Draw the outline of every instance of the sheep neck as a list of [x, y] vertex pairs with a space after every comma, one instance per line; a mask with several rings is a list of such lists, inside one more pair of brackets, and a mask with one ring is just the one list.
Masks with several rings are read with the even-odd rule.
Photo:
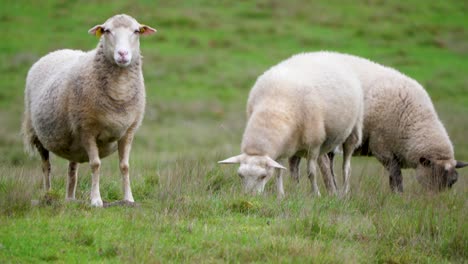
[[249, 119], [244, 134], [242, 144], [242, 152], [251, 155], [266, 155], [274, 159], [276, 159], [286, 152], [285, 146], [292, 146], [293, 149], [295, 145], [290, 143], [291, 136], [294, 132], [295, 125], [291, 124], [292, 120], [288, 118], [286, 114], [277, 111], [269, 110], [264, 110], [262, 111], [254, 112]]
[[[413, 127], [412, 126], [413, 133], [407, 133], [407, 137], [408, 143], [404, 145], [412, 147], [407, 149], [408, 156], [407, 157], [410, 163], [414, 166], [418, 163], [420, 158], [423, 157], [436, 160], [445, 160], [454, 159], [454, 152], [452, 144], [446, 131], [442, 124], [437, 117], [425, 119], [415, 123]], [[418, 130], [418, 133], [414, 132]]]
[[135, 54], [131, 64], [126, 67], [121, 67], [116, 64], [105, 57], [102, 45], [100, 43], [95, 55], [93, 65], [93, 71], [96, 77], [101, 83], [99, 87], [102, 96], [108, 97], [110, 99], [114, 102], [127, 103], [134, 100], [138, 97], [139, 94], [142, 80], [141, 75], [141, 58], [139, 54]]

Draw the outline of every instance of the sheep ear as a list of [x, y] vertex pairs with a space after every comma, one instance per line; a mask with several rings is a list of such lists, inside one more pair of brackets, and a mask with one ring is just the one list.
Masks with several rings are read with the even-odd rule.
[[468, 162], [458, 161], [457, 162], [455, 168], [462, 168], [468, 166]]
[[101, 36], [103, 32], [103, 28], [102, 25], [97, 25], [95, 26], [88, 31], [89, 34], [94, 35], [98, 37], [100, 37]]
[[220, 161], [218, 161], [218, 164], [234, 164], [239, 163], [241, 162], [242, 154], [240, 155], [234, 156], [224, 160]]
[[146, 25], [141, 25], [139, 29], [140, 30], [140, 34], [143, 35], [150, 35], [157, 32], [157, 30]]
[[419, 160], [420, 164], [424, 166], [424, 167], [428, 167], [432, 165], [431, 164], [432, 162], [428, 159], [424, 157], [421, 157]]
[[286, 168], [274, 160], [269, 157], [266, 158], [268, 158], [267, 165], [270, 167], [282, 169], [286, 170]]

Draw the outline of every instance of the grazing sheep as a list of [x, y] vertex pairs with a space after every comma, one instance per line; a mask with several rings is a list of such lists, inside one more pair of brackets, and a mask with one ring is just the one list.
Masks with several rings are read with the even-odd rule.
[[104, 24], [95, 26], [89, 30], [89, 34], [101, 37], [97, 48], [88, 52], [76, 50], [61, 50], [53, 52], [43, 57], [32, 66], [28, 73], [25, 92], [25, 109], [22, 130], [26, 147], [31, 151], [35, 146], [41, 157], [44, 176], [44, 187], [48, 191], [51, 187], [49, 151], [69, 161], [67, 199], [75, 199], [78, 163], [89, 162], [92, 171], [91, 206], [103, 207], [99, 186], [99, 178], [101, 159], [118, 150], [123, 183], [124, 201], [134, 202], [130, 186], [129, 171], [129, 155], [134, 134], [142, 120], [145, 107], [145, 92], [139, 43], [139, 35], [149, 35], [157, 31], [149, 26], [139, 24], [135, 19], [127, 15], [117, 15], [108, 19]]
[[[342, 143], [345, 154], [344, 167], [345, 180], [349, 183], [350, 165], [350, 158], [354, 148], [360, 144], [361, 140], [363, 105], [362, 93], [359, 81], [346, 67], [320, 60], [306, 54], [300, 54], [292, 57], [271, 68], [258, 78], [250, 93], [247, 105], [247, 124], [243, 137], [241, 149], [242, 154], [223, 160], [218, 163], [240, 163], [238, 174], [242, 178], [245, 192], [258, 193], [262, 192], [267, 181], [272, 177], [274, 169], [286, 169], [274, 160], [295, 156], [308, 158], [308, 170], [314, 194], [320, 195], [316, 180], [317, 160], [323, 172], [322, 165], [327, 163], [323, 160], [329, 158], [326, 154]], [[329, 173], [323, 173], [324, 179], [329, 193], [335, 193], [335, 186]], [[284, 194], [280, 170], [277, 177], [277, 187], [280, 197]]]
[[[365, 59], [350, 55], [331, 52], [315, 52], [308, 55], [318, 59], [346, 67], [357, 76], [361, 84], [364, 95], [364, 117], [362, 145], [356, 150], [356, 155], [375, 156], [389, 172], [390, 186], [393, 191], [403, 192], [403, 186], [401, 168], [415, 168], [418, 181], [428, 189], [441, 190], [452, 186], [459, 176], [455, 169], [468, 166], [468, 163], [455, 160], [453, 146], [442, 123], [439, 119], [429, 96], [422, 86], [414, 80], [391, 68], [383, 66]], [[299, 161], [294, 159], [291, 163], [291, 172], [293, 177], [297, 177]]]

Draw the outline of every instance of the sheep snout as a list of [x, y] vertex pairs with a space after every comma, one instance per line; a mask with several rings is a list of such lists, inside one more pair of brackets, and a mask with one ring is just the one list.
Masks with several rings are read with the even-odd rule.
[[113, 38], [115, 45], [113, 52], [113, 58], [116, 64], [121, 67], [125, 67], [129, 66], [132, 60], [134, 53], [137, 57], [139, 43], [138, 36], [132, 31], [126, 28], [120, 28], [115, 30], [114, 38]]
[[121, 67], [126, 67], [130, 64], [132, 57], [131, 53], [127, 50], [123, 49], [117, 49], [114, 55], [114, 60], [117, 65]]

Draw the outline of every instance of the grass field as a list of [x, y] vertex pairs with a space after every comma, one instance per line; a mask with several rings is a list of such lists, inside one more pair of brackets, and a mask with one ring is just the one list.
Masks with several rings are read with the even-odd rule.
[[[468, 169], [460, 170], [460, 178], [452, 190], [439, 194], [426, 194], [415, 181], [411, 169], [404, 172], [405, 194], [391, 194], [384, 168], [373, 158], [353, 158], [351, 195], [345, 199], [325, 196], [320, 198], [311, 196], [309, 181], [303, 175], [300, 185], [295, 185], [288, 176], [285, 180], [286, 199], [277, 201], [273, 181], [269, 184], [265, 195], [256, 197], [244, 196], [234, 166], [217, 166], [216, 161], [238, 153], [245, 120], [244, 110], [248, 92], [258, 75], [277, 62], [302, 51], [331, 50], [352, 53], [396, 68], [419, 81], [428, 91], [454, 144], [458, 160], [468, 160], [468, 4], [463, 1], [384, 1], [378, 0], [356, 1], [274, 1], [137, 1], [20, 1], [5, 0], [0, 11], [2, 38], [0, 45], [0, 186], [0, 263], [57, 262], [120, 262], [131, 263], [204, 262], [391, 263], [466, 263], [468, 259]], [[42, 191], [42, 176], [39, 157], [28, 157], [24, 152], [19, 132], [23, 105], [24, 80], [30, 66], [40, 57], [51, 51], [62, 48], [90, 50], [96, 46], [97, 39], [87, 34], [88, 29], [117, 13], [126, 13], [157, 29], [158, 33], [141, 41], [147, 94], [147, 109], [144, 121], [135, 140], [131, 158], [131, 177], [134, 196], [140, 206], [98, 209], [89, 207], [90, 171], [86, 164], [81, 165], [77, 196], [83, 202], [65, 203], [66, 163], [60, 158], [52, 157], [53, 191], [47, 194]], [[101, 193], [105, 201], [115, 201], [123, 198], [116, 154], [102, 161]], [[39, 205], [32, 207], [31, 200], [39, 200]]]

